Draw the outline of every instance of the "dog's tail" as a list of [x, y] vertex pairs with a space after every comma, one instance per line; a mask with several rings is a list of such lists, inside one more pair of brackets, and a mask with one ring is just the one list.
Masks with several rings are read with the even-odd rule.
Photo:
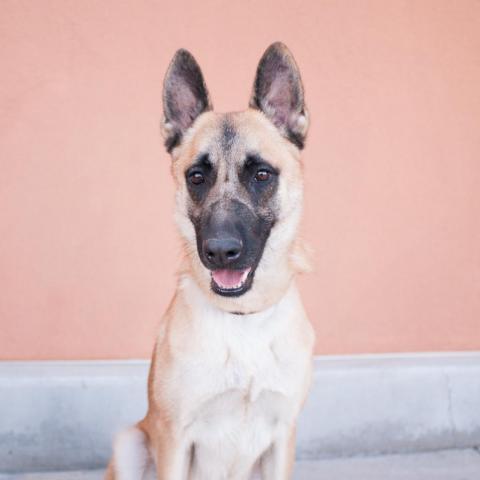
[[148, 438], [144, 431], [138, 425], [122, 431], [118, 434], [114, 443], [114, 453], [106, 471], [105, 480], [150, 480], [156, 478], [154, 463], [150, 453]]

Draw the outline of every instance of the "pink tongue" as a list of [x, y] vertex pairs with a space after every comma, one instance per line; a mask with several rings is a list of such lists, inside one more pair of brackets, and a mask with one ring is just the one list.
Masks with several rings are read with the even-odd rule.
[[246, 271], [247, 270], [233, 270], [223, 269], [221, 270], [216, 270], [212, 272], [212, 277], [216, 284], [222, 288], [233, 288], [240, 284]]

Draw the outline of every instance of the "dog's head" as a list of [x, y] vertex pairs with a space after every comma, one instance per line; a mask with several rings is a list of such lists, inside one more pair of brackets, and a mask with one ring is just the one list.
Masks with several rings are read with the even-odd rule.
[[299, 157], [308, 127], [303, 88], [298, 69], [292, 55], [284, 45], [276, 42], [266, 50], [258, 66], [249, 106], [247, 111], [223, 114], [214, 113], [200, 68], [191, 54], [180, 49], [172, 60], [164, 82], [164, 125], [165, 144], [173, 159], [172, 169], [177, 185], [177, 220], [186, 243], [190, 270], [199, 285], [215, 304], [232, 312], [245, 313], [259, 310], [273, 303], [283, 294], [296, 270], [295, 236], [302, 203], [302, 170]]

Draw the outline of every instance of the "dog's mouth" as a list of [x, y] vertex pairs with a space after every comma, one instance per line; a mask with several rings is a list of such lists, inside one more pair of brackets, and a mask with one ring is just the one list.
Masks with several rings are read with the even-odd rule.
[[250, 267], [243, 269], [220, 269], [211, 271], [212, 284], [212, 288], [215, 293], [225, 296], [238, 296], [246, 292], [250, 288], [253, 277], [253, 269]]

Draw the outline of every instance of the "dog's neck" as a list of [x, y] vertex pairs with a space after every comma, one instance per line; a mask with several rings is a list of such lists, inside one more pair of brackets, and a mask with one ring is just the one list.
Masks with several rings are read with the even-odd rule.
[[243, 310], [236, 310], [234, 306], [228, 309], [228, 302], [225, 307], [212, 300], [213, 292], [206, 294], [189, 273], [181, 273], [179, 280], [179, 290], [185, 301], [196, 309], [203, 309], [206, 314], [214, 312], [218, 314], [230, 316], [234, 318], [246, 320], [253, 319], [257, 316], [270, 316], [270, 314], [281, 306], [285, 298], [289, 296], [294, 290], [296, 293], [296, 288], [294, 276], [292, 276], [286, 286], [274, 296], [269, 296], [270, 300], [262, 305], [256, 305], [257, 308], [248, 309], [248, 305], [242, 305]]

